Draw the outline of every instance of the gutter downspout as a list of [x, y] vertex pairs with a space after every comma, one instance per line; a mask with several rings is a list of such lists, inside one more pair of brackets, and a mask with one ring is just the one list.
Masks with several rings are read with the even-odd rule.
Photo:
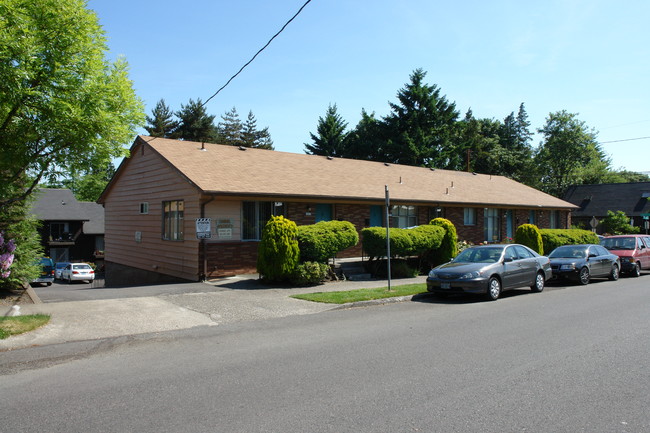
[[[205, 282], [207, 278], [207, 249], [205, 239], [201, 239], [201, 249], [203, 257], [203, 266], [202, 273], [200, 276], [200, 281]], [[209, 200], [205, 201], [201, 203], [200, 212], [200, 217], [205, 219], [205, 209], [206, 205], [215, 200], [216, 196], [212, 195]]]

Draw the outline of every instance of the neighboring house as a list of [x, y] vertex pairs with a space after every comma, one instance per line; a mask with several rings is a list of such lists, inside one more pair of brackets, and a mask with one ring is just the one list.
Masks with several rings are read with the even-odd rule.
[[[599, 184], [593, 185], [579, 185], [570, 187], [565, 195], [565, 200], [578, 206], [578, 209], [573, 212], [572, 217], [573, 224], [591, 230], [590, 222], [593, 217], [599, 222], [607, 216], [607, 211], [623, 211], [631, 220], [632, 225], [641, 227], [644, 233], [644, 221], [650, 217], [650, 182], [635, 182], [633, 183]], [[600, 224], [596, 227], [598, 233], [603, 233]]]
[[81, 202], [77, 200], [69, 189], [60, 189], [42, 188], [36, 194], [36, 200], [32, 206], [31, 213], [43, 222], [39, 231], [44, 252], [56, 262], [95, 262], [99, 267], [103, 266], [104, 234], [104, 210], [101, 205], [91, 202]]
[[[98, 201], [104, 205], [106, 220], [106, 284], [115, 285], [164, 281], [173, 278], [190, 280], [255, 272], [258, 242], [265, 224], [271, 215], [283, 215], [300, 225], [335, 219], [351, 221], [359, 231], [365, 227], [385, 225], [385, 185], [389, 188], [391, 204], [390, 227], [408, 227], [426, 223], [438, 216], [446, 217], [455, 224], [460, 239], [476, 242], [494, 242], [513, 237], [517, 226], [526, 223], [534, 223], [541, 227], [567, 228], [571, 225], [570, 212], [575, 206], [504, 177], [329, 157], [138, 136], [133, 144], [130, 157], [124, 160]], [[197, 240], [196, 218], [211, 218], [210, 239]], [[362, 256], [360, 245], [343, 252], [342, 257]]]

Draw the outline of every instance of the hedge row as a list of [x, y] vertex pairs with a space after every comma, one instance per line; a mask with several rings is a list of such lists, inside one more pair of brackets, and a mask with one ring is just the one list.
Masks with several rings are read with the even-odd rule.
[[297, 238], [300, 251], [300, 258], [301, 262], [314, 262], [327, 263], [329, 258], [335, 257], [338, 252], [357, 245], [359, 240], [359, 236], [354, 225], [347, 221], [323, 221], [312, 225], [308, 225], [298, 226]]
[[[424, 254], [431, 250], [438, 249], [441, 245], [446, 232], [443, 227], [432, 225], [423, 225], [413, 228], [407, 229], [389, 228], [391, 257], [396, 256], [406, 257], [413, 256], [419, 256]], [[371, 227], [362, 230], [363, 247], [367, 255], [372, 259], [387, 256], [386, 243], [386, 228], [378, 227]]]
[[542, 238], [544, 251], [547, 255], [549, 253], [554, 249], [560, 246], [574, 244], [598, 244], [599, 240], [596, 234], [588, 230], [576, 229], [539, 229]]

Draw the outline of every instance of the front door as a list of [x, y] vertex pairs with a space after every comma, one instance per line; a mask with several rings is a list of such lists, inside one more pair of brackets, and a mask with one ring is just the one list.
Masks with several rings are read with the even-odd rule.
[[332, 204], [317, 204], [315, 209], [316, 213], [315, 218], [315, 222], [326, 221], [332, 221]]

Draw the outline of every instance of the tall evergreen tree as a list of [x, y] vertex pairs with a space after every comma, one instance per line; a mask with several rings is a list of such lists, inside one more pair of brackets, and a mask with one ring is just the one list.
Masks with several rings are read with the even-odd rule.
[[267, 149], [270, 150], [274, 150], [273, 143], [267, 126], [259, 131], [257, 128], [257, 121], [252, 111], [249, 111], [247, 118], [242, 127], [240, 136], [241, 136], [242, 145], [246, 147]]
[[363, 108], [361, 114], [361, 119], [355, 127], [347, 133], [345, 145], [344, 147], [345, 151], [342, 156], [348, 158], [376, 161], [385, 161], [387, 162], [382, 150], [386, 140], [385, 135], [385, 127], [382, 121], [376, 118], [374, 113], [368, 114]]
[[338, 113], [336, 104], [329, 105], [324, 117], [319, 117], [317, 128], [317, 134], [309, 133], [314, 144], [309, 144], [305, 143], [305, 151], [307, 154], [338, 157], [346, 156], [346, 151], [345, 146], [348, 133], [346, 132], [347, 124]]
[[385, 148], [385, 153], [390, 162], [413, 165], [443, 168], [455, 168], [463, 158], [456, 153], [457, 135], [456, 124], [459, 114], [456, 110], [455, 103], [449, 103], [436, 85], [428, 85], [423, 82], [426, 74], [422, 69], [417, 69], [410, 75], [410, 81], [397, 93], [398, 103], [390, 103], [391, 112], [384, 120], [389, 136]]
[[144, 127], [150, 136], [156, 137], [169, 138], [180, 123], [174, 119], [174, 113], [165, 103], [164, 99], [160, 99], [152, 111], [152, 117], [146, 115], [146, 120], [149, 124]]
[[190, 99], [187, 105], [181, 105], [181, 109], [174, 114], [181, 120], [172, 133], [172, 137], [184, 140], [202, 142], [216, 143], [218, 140], [217, 130], [214, 124], [215, 115], [208, 115], [199, 97], [196, 101]]
[[218, 125], [221, 144], [224, 144], [234, 146], [243, 146], [244, 144], [242, 137], [242, 133], [243, 125], [239, 117], [239, 114], [234, 106], [230, 111], [225, 112], [221, 117], [222, 121]]

